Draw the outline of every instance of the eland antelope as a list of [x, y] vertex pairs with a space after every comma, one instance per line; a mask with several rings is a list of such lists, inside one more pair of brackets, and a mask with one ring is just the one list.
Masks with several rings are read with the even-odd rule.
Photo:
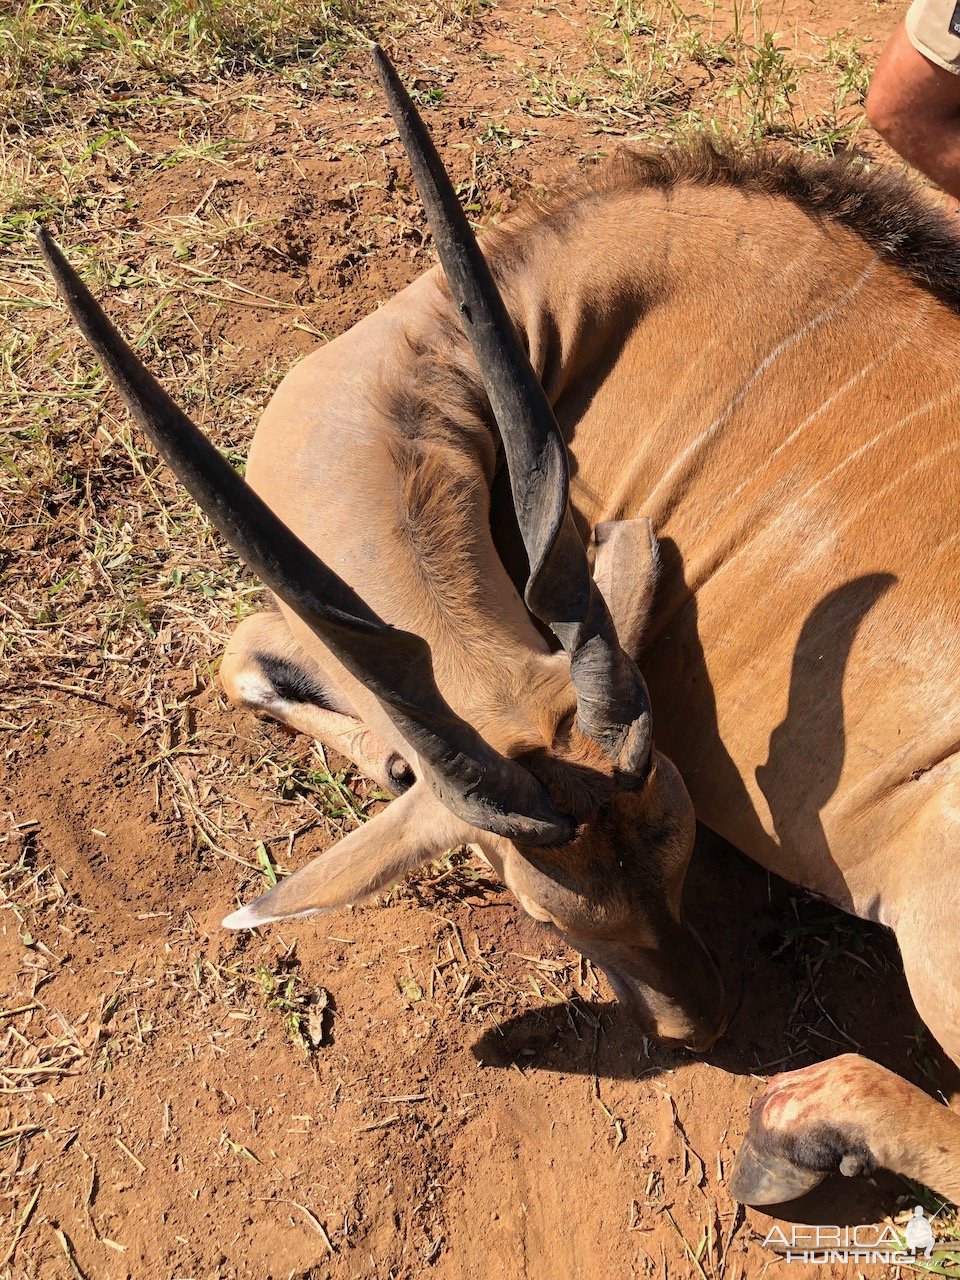
[[[334, 908], [368, 897], [452, 844], [478, 845], [526, 910], [600, 965], [632, 1015], [662, 1038], [704, 1050], [725, 1025], [721, 983], [708, 954], [682, 917], [681, 894], [698, 818], [766, 868], [896, 933], [917, 1011], [948, 1053], [960, 1064], [960, 483], [960, 243], [945, 219], [898, 178], [797, 155], [735, 155], [708, 145], [654, 155], [624, 148], [592, 174], [484, 236], [481, 255], [422, 125], [381, 51], [375, 61], [428, 211], [441, 262], [367, 319], [296, 365], [273, 395], [251, 447], [245, 484], [140, 365], [44, 232], [43, 249], [66, 301], [138, 420], [219, 529], [273, 592], [277, 606], [242, 621], [224, 654], [222, 681], [235, 701], [333, 745], [398, 797], [378, 816], [224, 923], [242, 929]], [[864, 1057], [848, 1055], [775, 1078], [757, 1104], [731, 1186], [744, 1201], [773, 1204], [801, 1194], [830, 1171], [889, 1166], [960, 1200], [960, 1117]]]

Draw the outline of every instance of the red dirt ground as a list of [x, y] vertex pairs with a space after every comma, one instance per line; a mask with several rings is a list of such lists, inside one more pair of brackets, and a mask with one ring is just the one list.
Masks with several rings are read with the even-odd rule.
[[[780, 1264], [761, 1242], [773, 1219], [734, 1204], [724, 1184], [763, 1076], [856, 1046], [930, 1089], [957, 1085], [917, 1023], [890, 939], [803, 898], [705, 835], [688, 888], [691, 917], [719, 958], [735, 1010], [727, 1035], [705, 1060], [661, 1050], [631, 1030], [592, 967], [543, 938], [483, 868], [462, 855], [398, 889], [383, 903], [246, 936], [220, 930], [222, 915], [263, 886], [254, 847], [262, 836], [276, 860], [295, 867], [332, 842], [343, 823], [277, 780], [289, 759], [303, 776], [318, 766], [309, 744], [226, 708], [202, 659], [178, 663], [177, 617], [157, 616], [153, 641], [119, 675], [110, 665], [18, 671], [19, 729], [3, 757], [0, 808], [6, 815], [0, 1033], [5, 1043], [0, 1138], [9, 1191], [0, 1243], [1, 1270], [15, 1277], [274, 1277], [615, 1280], [636, 1276], [757, 1277]], [[232, 250], [232, 279], [283, 306], [197, 304], [190, 313], [206, 347], [226, 354], [228, 379], [251, 392], [241, 407], [244, 424], [295, 357], [365, 314], [430, 262], [396, 143], [358, 58], [341, 95], [256, 106], [211, 102], [213, 128], [246, 144], [215, 176], [183, 166], [142, 176], [119, 215], [144, 232], [211, 197], [276, 219], [265, 240]], [[582, 6], [532, 12], [506, 3], [455, 36], [440, 34], [417, 57], [447, 95], [430, 117], [462, 182], [484, 120], [525, 141], [475, 178], [471, 196], [487, 209], [508, 207], [528, 180], [552, 179], [558, 165], [611, 142], [574, 113], [531, 119], [521, 105], [517, 64], [587, 47], [591, 18]], [[804, 50], [843, 26], [857, 33], [871, 62], [896, 18], [893, 8], [795, 0], [775, 24]], [[894, 1178], [827, 1185], [794, 1210], [799, 1221], [874, 1221], [903, 1208], [911, 1194]], [[14, 527], [15, 573], [39, 574], [53, 535]], [[67, 514], [52, 519], [61, 560], [78, 556], [84, 532]], [[287, 1034], [290, 1017], [311, 1015], [311, 1048]], [[241, 450], [249, 429], [224, 424]], [[152, 134], [140, 144], [157, 151], [169, 140]], [[205, 648], [214, 658], [223, 626]]]

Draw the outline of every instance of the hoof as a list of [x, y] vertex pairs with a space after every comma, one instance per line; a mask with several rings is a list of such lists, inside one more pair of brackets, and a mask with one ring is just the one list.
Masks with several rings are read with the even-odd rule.
[[730, 1193], [742, 1203], [757, 1206], [785, 1203], [804, 1195], [822, 1182], [826, 1174], [817, 1171], [799, 1168], [789, 1160], [774, 1152], [759, 1149], [748, 1134], [738, 1155], [729, 1184]]

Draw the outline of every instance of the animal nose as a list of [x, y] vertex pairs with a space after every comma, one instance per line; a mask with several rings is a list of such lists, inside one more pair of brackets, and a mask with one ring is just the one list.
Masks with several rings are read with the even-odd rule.
[[684, 1047], [692, 1052], [700, 1054], [707, 1052], [715, 1043], [725, 1031], [728, 1021], [728, 1016], [724, 1010], [723, 1016], [714, 1026], [696, 1030], [692, 1036], [686, 1038]]
[[720, 987], [715, 994], [718, 1006], [711, 1009], [709, 1013], [694, 1013], [676, 1006], [669, 1010], [663, 1009], [656, 1012], [651, 1009], [650, 991], [615, 971], [606, 968], [606, 973], [615, 994], [628, 1016], [634, 1019], [664, 1047], [671, 1049], [684, 1049], [697, 1053], [703, 1053], [710, 1049], [726, 1028], [729, 1018]]
[[659, 1045], [669, 1049], [680, 1049], [699, 1054], [707, 1052], [725, 1031], [728, 1021], [725, 1010], [718, 1020], [692, 1026], [672, 1034], [654, 1029]]

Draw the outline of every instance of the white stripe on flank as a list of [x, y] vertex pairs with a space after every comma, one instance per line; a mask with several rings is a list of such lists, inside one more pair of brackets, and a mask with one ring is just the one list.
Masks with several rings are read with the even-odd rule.
[[943, 541], [935, 548], [931, 552], [931, 559], [938, 558], [945, 554], [956, 544], [960, 541], [960, 530], [959, 530]]
[[888, 362], [894, 354], [913, 340], [915, 330], [919, 328], [921, 321], [930, 309], [930, 299], [925, 297], [917, 308], [912, 322], [899, 339], [877, 358], [868, 362], [831, 393], [794, 428], [767, 456], [756, 470], [746, 476], [741, 482], [713, 511], [713, 518], [721, 516], [750, 484], [756, 481], [762, 471], [768, 470], [771, 463], [785, 450], [815, 421], [820, 417], [839, 399], [877, 368]]
[[[866, 451], [879, 439], [902, 427], [920, 415], [937, 407], [960, 391], [959, 387], [943, 393], [904, 417], [856, 451], [824, 477], [804, 491], [797, 501], [804, 505], [800, 508], [795, 504], [786, 510], [781, 509], [776, 523], [756, 528], [752, 514], [747, 513], [727, 529], [721, 540], [711, 546], [705, 555], [688, 565], [686, 574], [689, 587], [695, 592], [701, 589], [706, 580], [720, 571], [729, 569], [736, 559], [751, 546], [755, 535], [782, 540], [788, 535], [783, 522], [799, 509], [806, 511], [808, 516], [815, 508], [806, 506], [806, 499], [850, 462]], [[841, 518], [831, 518], [829, 526], [831, 538], [852, 523], [871, 505], [884, 498], [915, 474], [960, 449], [960, 438], [931, 453], [920, 458], [880, 489], [869, 492], [855, 510], [846, 512]], [[943, 556], [949, 547], [960, 539], [960, 531], [939, 545], [931, 555], [931, 559]], [[825, 509], [821, 508], [817, 519], [824, 521]]]
[[726, 406], [705, 429], [675, 460], [663, 476], [648, 500], [647, 513], [656, 524], [660, 523], [661, 516], [657, 509], [661, 491], [665, 491], [664, 502], [677, 495], [677, 481], [684, 473], [689, 474], [696, 459], [729, 419], [766, 371], [787, 351], [807, 338], [852, 301], [875, 270], [878, 263], [874, 260], [869, 263], [856, 282], [836, 301], [781, 340], [755, 368], [747, 380]]
[[[688, 398], [688, 388], [697, 382], [695, 375], [711, 358], [717, 349], [722, 349], [730, 343], [732, 334], [739, 337], [742, 332], [744, 318], [753, 312], [757, 304], [757, 295], [767, 296], [769, 289], [766, 280], [760, 280], [755, 289], [750, 290], [733, 311], [727, 314], [722, 328], [714, 329], [708, 340], [699, 347], [696, 357], [686, 365], [683, 379], [674, 383], [661, 415], [656, 421], [656, 427], [660, 426], [669, 413], [677, 414]], [[646, 467], [648, 459], [644, 451], [640, 449], [631, 464], [625, 467], [617, 476], [618, 486], [612, 491], [605, 509], [609, 512], [619, 510], [636, 490], [637, 475]], [[782, 267], [779, 277], [781, 284], [808, 262], [812, 255], [808, 246], [803, 246]]]
[[[853, 512], [840, 521], [837, 527], [842, 528], [853, 522], [869, 506], [881, 500], [918, 472], [933, 465], [946, 456], [960, 449], [960, 438], [919, 459], [883, 487], [868, 494], [864, 502]], [[951, 538], [938, 549], [938, 554], [942, 553], [944, 547], [955, 539]], [[917, 415], [907, 415], [912, 418]]]
[[[957, 385], [932, 398], [874, 435], [807, 489], [806, 496], [810, 495], [827, 484], [841, 472], [875, 447], [880, 441], [892, 436], [920, 416], [937, 409], [960, 393], [960, 385]], [[875, 492], [870, 498], [878, 496]]]

